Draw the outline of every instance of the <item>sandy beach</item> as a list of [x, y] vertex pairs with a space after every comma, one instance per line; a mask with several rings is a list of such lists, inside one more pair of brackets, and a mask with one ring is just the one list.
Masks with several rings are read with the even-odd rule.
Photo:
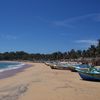
[[6, 78], [0, 79], [0, 100], [95, 100], [93, 99], [98, 100], [100, 99], [100, 82], [93, 82], [81, 80], [81, 79], [78, 74], [78, 73], [67, 71], [69, 70], [53, 70], [49, 68], [51, 67], [44, 65], [46, 64], [40, 63], [28, 63], [26, 64], [31, 64], [32, 66], [21, 71], [12, 76]]

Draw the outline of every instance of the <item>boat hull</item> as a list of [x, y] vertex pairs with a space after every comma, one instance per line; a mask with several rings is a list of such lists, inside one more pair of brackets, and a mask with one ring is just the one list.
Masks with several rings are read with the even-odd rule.
[[80, 77], [84, 80], [95, 81], [100, 81], [100, 74], [88, 73], [83, 72], [79, 72]]
[[53, 69], [64, 70], [69, 70], [69, 67], [57, 66], [50, 66], [52, 70]]

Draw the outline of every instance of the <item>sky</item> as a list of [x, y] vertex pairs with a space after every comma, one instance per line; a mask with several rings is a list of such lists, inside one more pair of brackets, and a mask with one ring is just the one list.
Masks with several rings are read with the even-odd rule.
[[0, 52], [21, 51], [23, 51], [31, 53], [51, 53], [56, 51], [60, 51], [63, 52], [68, 51], [72, 49], [78, 50], [79, 49], [86, 49], [91, 45], [97, 44], [97, 40], [100, 39], [100, 0], [0, 0]]

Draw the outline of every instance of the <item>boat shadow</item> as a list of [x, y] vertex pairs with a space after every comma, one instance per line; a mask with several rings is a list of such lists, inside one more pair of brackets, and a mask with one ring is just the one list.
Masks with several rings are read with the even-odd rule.
[[98, 82], [99, 84], [100, 80], [91, 80], [79, 79], [82, 81], [93, 82]]

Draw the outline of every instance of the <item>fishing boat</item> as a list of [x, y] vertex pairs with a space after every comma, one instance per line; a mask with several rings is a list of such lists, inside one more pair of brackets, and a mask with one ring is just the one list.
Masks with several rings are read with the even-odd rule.
[[73, 72], [77, 72], [77, 69], [85, 70], [89, 70], [88, 69], [90, 66], [86, 64], [75, 64], [77, 65], [73, 65], [69, 66], [69, 69]]
[[84, 70], [78, 69], [77, 70], [80, 76], [83, 80], [96, 81], [100, 81], [100, 69], [94, 68], [89, 68], [88, 70]]
[[54, 64], [50, 66], [52, 70], [53, 69], [64, 70], [68, 70], [70, 68], [66, 65], [60, 64]]

